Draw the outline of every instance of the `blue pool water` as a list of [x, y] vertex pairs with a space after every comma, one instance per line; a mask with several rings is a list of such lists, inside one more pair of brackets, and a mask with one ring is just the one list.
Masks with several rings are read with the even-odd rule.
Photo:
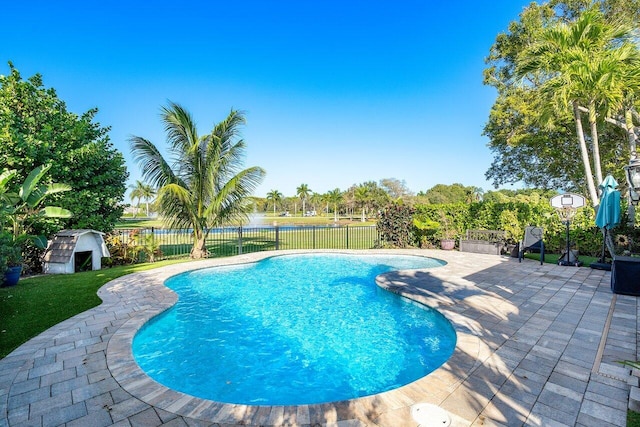
[[222, 402], [255, 405], [298, 405], [343, 400], [379, 393], [407, 384], [432, 372], [449, 358], [455, 346], [456, 336], [451, 324], [438, 312], [381, 289], [375, 283], [375, 276], [390, 270], [428, 268], [443, 265], [441, 261], [415, 256], [399, 256], [316, 254], [277, 256], [256, 263], [199, 270], [175, 276], [165, 283], [179, 295], [178, 304], [146, 324], [134, 338], [133, 349], [135, 360], [148, 375], [168, 387], [195, 396]]

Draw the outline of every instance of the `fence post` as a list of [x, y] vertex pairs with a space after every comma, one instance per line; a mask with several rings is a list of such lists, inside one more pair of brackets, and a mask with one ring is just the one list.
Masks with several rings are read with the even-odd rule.
[[349, 249], [349, 225], [346, 225], [346, 249]]
[[316, 225], [312, 226], [312, 249], [316, 249]]
[[275, 250], [279, 250], [279, 227], [277, 224], [275, 227]]
[[238, 254], [241, 255], [242, 253], [242, 234], [243, 234], [242, 230], [242, 226], [241, 225], [238, 229]]

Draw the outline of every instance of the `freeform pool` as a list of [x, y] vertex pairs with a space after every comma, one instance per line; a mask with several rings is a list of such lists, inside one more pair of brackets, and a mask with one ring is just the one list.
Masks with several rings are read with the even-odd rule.
[[276, 256], [256, 263], [205, 269], [182, 274], [169, 279], [165, 284], [179, 295], [178, 304], [146, 324], [134, 338], [133, 349], [135, 360], [148, 375], [166, 386], [191, 395], [220, 402], [255, 405], [298, 405], [344, 400], [375, 394], [405, 385], [432, 372], [449, 358], [455, 346], [456, 336], [452, 325], [438, 312], [378, 288], [375, 283], [375, 276], [392, 270], [433, 268], [444, 264], [440, 261], [416, 256], [316, 254]]

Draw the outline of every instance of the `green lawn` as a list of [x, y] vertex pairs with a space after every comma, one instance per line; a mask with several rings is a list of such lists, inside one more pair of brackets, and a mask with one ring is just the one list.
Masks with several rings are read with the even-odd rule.
[[[583, 263], [582, 267], [589, 267], [591, 263], [599, 261], [597, 257], [585, 256], [580, 255], [577, 259]], [[561, 254], [545, 253], [545, 263], [557, 264]], [[540, 260], [540, 254], [534, 253], [528, 253], [523, 256], [529, 259]]]
[[67, 275], [50, 275], [24, 278], [14, 287], [0, 289], [0, 358], [4, 357], [21, 344], [52, 326], [60, 322], [100, 304], [101, 302], [96, 293], [99, 288], [106, 283], [118, 277], [131, 273], [150, 269], [189, 260], [182, 259], [157, 262], [152, 264], [144, 264], [121, 266], [95, 271], [84, 272]]
[[[327, 216], [321, 216], [309, 217], [297, 216], [283, 217], [271, 214], [259, 217], [262, 225], [272, 225], [275, 223], [279, 225], [332, 225], [335, 223], [333, 215]], [[135, 219], [130, 217], [128, 218], [123, 218], [116, 224], [116, 228], [122, 229], [135, 228], [167, 228], [162, 220], [158, 219], [151, 220], [147, 219]], [[377, 224], [375, 221], [371, 221], [361, 222], [359, 218], [339, 217], [337, 221], [339, 225], [368, 226]]]

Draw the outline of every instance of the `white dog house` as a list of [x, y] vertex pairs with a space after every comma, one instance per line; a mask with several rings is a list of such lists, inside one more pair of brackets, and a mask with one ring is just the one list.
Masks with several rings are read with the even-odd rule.
[[43, 272], [49, 274], [68, 274], [80, 271], [93, 270], [97, 270], [101, 269], [101, 257], [111, 257], [103, 238], [104, 233], [93, 230], [62, 230], [55, 235], [52, 240], [50, 240], [43, 256]]

